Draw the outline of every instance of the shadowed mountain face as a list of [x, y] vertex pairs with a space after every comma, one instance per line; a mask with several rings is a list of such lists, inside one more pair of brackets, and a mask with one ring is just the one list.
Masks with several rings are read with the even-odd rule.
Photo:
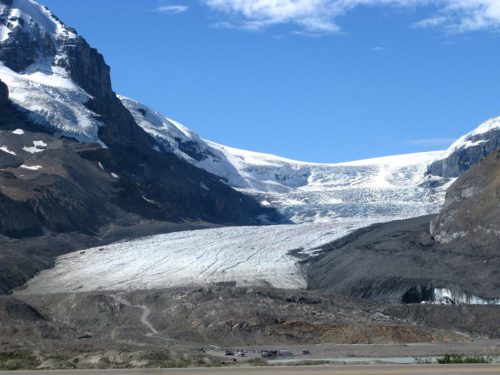
[[377, 225], [360, 230], [349, 236], [325, 246], [321, 254], [310, 262], [309, 272], [310, 288], [324, 290], [359, 297], [389, 302], [416, 302], [441, 300], [445, 299], [449, 302], [500, 303], [500, 169], [499, 152], [495, 151], [487, 158], [461, 176], [449, 189], [444, 208], [438, 216], [429, 216]]

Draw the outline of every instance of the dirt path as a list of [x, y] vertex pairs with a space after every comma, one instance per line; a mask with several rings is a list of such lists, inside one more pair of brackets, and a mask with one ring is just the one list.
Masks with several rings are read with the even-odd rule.
[[158, 335], [159, 332], [157, 331], [149, 320], [149, 315], [151, 314], [151, 310], [147, 306], [143, 305], [133, 305], [130, 301], [126, 300], [123, 296], [115, 294], [110, 296], [118, 302], [124, 305], [142, 310], [142, 314], [140, 320], [140, 321], [150, 332], [145, 335], [149, 337]]

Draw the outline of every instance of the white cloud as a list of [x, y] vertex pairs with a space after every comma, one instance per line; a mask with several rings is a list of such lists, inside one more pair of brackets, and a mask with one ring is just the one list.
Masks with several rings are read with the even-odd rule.
[[160, 5], [154, 9], [155, 12], [169, 14], [179, 14], [187, 11], [190, 8], [186, 5], [170, 5], [162, 4]]
[[414, 27], [438, 27], [448, 31], [463, 32], [486, 29], [495, 29], [500, 27], [500, 0], [200, 0], [211, 8], [224, 14], [228, 17], [217, 24], [250, 30], [257, 30], [280, 24], [291, 24], [297, 26], [302, 32], [323, 33], [340, 33], [339, 18], [357, 8], [368, 7], [388, 7], [413, 10], [421, 8], [425, 12], [429, 13], [424, 18], [415, 22]]
[[445, 5], [434, 18], [440, 20], [437, 25], [429, 25], [432, 26], [443, 26], [450, 31], [463, 32], [492, 29], [498, 29], [500, 26], [500, 0], [447, 0]]

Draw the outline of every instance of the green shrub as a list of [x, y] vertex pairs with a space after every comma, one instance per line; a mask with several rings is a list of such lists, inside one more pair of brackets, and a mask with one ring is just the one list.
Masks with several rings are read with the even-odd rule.
[[482, 364], [491, 362], [491, 358], [482, 356], [466, 356], [458, 354], [445, 354], [442, 358], [438, 358], [437, 361], [440, 364]]

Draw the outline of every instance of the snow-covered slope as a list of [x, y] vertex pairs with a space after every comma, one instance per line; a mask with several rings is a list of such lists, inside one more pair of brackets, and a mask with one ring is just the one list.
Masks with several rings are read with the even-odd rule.
[[79, 37], [73, 29], [67, 27], [46, 8], [31, 0], [13, 0], [9, 6], [0, 0], [0, 79], [8, 85], [11, 101], [27, 112], [33, 121], [39, 125], [53, 129], [58, 135], [76, 139], [82, 142], [98, 142], [98, 127], [101, 125], [96, 115], [84, 106], [92, 97], [70, 79], [70, 74], [66, 68], [68, 64], [65, 46], [74, 42]]
[[92, 143], [99, 143], [98, 129], [101, 124], [96, 114], [85, 107], [85, 103], [91, 98], [86, 92], [76, 85], [68, 78], [64, 69], [53, 67], [50, 72], [35, 70], [31, 73], [18, 74], [0, 62], [0, 79], [8, 85], [10, 98], [13, 103], [26, 110], [31, 120], [41, 126], [54, 129], [56, 135], [75, 139], [81, 142]]
[[55, 42], [60, 39], [76, 38], [76, 34], [73, 29], [68, 28], [50, 12], [47, 8], [32, 0], [13, 0], [0, 2], [0, 16], [6, 20], [0, 26], [0, 43], [6, 40], [10, 37], [13, 30], [20, 28], [34, 37], [48, 37]]
[[257, 197], [262, 204], [277, 207], [293, 222], [307, 222], [330, 221], [336, 218], [368, 218], [383, 221], [432, 213], [438, 210], [444, 198], [445, 186], [433, 190], [427, 182], [429, 178], [425, 174], [430, 163], [443, 157], [446, 152], [432, 152], [392, 156], [346, 163], [330, 164], [307, 163], [288, 159], [277, 156], [247, 151], [225, 146], [203, 139], [182, 125], [133, 100], [121, 97], [122, 101], [133, 115], [137, 123], [158, 141], [166, 151], [173, 152], [191, 163], [220, 177], [233, 187]]

